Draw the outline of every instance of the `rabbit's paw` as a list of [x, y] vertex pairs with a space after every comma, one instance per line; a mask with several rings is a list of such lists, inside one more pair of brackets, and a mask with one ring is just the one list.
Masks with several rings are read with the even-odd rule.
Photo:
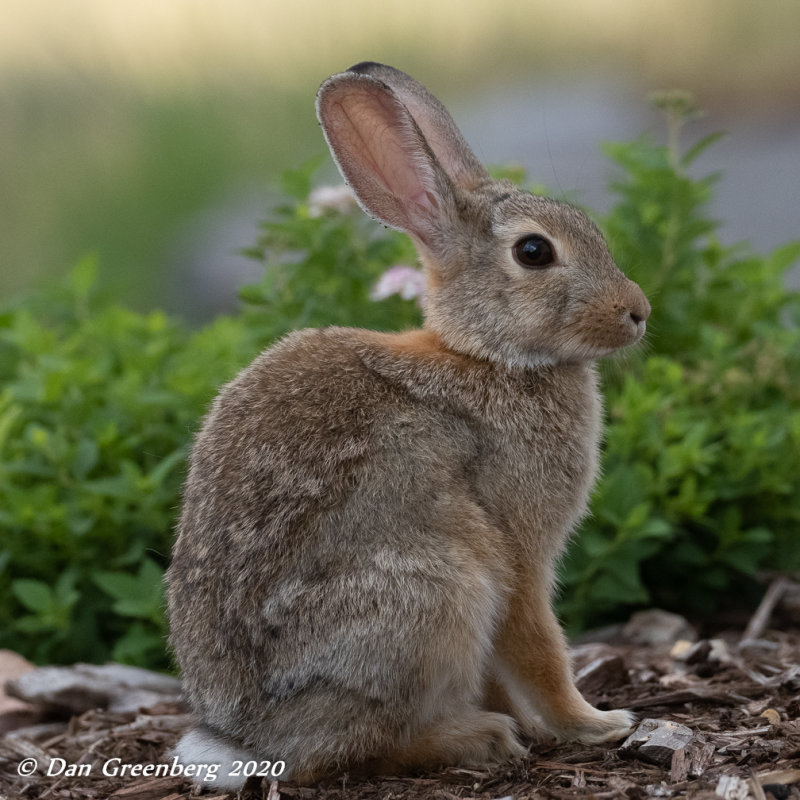
[[184, 767], [188, 775], [192, 775], [192, 780], [200, 786], [207, 785], [209, 781], [213, 783], [215, 788], [240, 791], [246, 780], [246, 776], [233, 769], [237, 761], [239, 764], [256, 759], [252, 753], [201, 726], [185, 733], [168, 756]]
[[631, 733], [636, 722], [636, 716], [627, 710], [597, 711], [593, 709], [593, 714], [572, 725], [561, 733], [563, 738], [587, 744], [594, 744], [617, 741], [626, 737]]
[[516, 725], [512, 719], [504, 714], [490, 712], [481, 714], [478, 738], [484, 742], [487, 749], [485, 756], [480, 760], [490, 763], [501, 763], [509, 759], [522, 757], [527, 754], [527, 749], [517, 740]]

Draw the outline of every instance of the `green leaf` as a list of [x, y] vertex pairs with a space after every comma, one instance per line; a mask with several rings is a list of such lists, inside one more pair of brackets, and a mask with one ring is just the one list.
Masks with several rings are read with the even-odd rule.
[[146, 667], [151, 666], [154, 660], [160, 657], [164, 650], [164, 637], [162, 633], [155, 631], [139, 622], [135, 622], [115, 644], [112, 653], [114, 661]]
[[28, 634], [40, 634], [55, 631], [57, 627], [50, 616], [28, 615], [24, 615], [13, 621], [13, 626], [17, 631]]
[[97, 442], [92, 439], [84, 438], [78, 444], [75, 450], [75, 454], [72, 469], [73, 475], [80, 480], [86, 478], [98, 463], [100, 451]]
[[[7, 395], [0, 395], [0, 456], [2, 454], [5, 444], [8, 440], [15, 424], [23, 415], [23, 409], [18, 405], [11, 403]], [[1, 465], [3, 460], [0, 460]]]
[[775, 248], [766, 260], [770, 266], [770, 273], [782, 277], [786, 271], [800, 260], [800, 241], [792, 241], [782, 246]]
[[649, 593], [641, 581], [638, 570], [634, 564], [620, 560], [607, 562], [605, 571], [594, 581], [592, 589], [592, 599], [599, 604], [622, 605], [633, 605], [647, 603], [649, 599]]
[[182, 466], [186, 458], [187, 452], [182, 448], [169, 454], [160, 461], [150, 472], [147, 476], [148, 482], [154, 487], [160, 486], [164, 481], [168, 474], [178, 466]]
[[318, 154], [308, 160], [298, 168], [287, 170], [281, 175], [281, 188], [288, 195], [299, 201], [305, 201], [311, 191], [312, 179], [313, 175], [326, 160], [325, 154]]
[[17, 579], [11, 582], [12, 592], [23, 605], [32, 612], [51, 612], [57, 605], [54, 594], [51, 587], [41, 581], [33, 579]]
[[651, 539], [668, 540], [673, 538], [673, 528], [667, 521], [661, 518], [655, 517], [647, 520], [639, 530], [639, 536], [645, 539]]
[[688, 167], [707, 149], [728, 135], [724, 132], [714, 132], [701, 139], [688, 149], [681, 158], [681, 162], [684, 167]]
[[54, 589], [54, 594], [58, 608], [63, 611], [71, 609], [80, 599], [80, 592], [75, 588], [76, 580], [76, 574], [74, 570], [70, 569], [60, 575], [55, 584]]
[[163, 572], [150, 558], [144, 557], [137, 575], [121, 572], [99, 572], [94, 577], [94, 581], [101, 589], [114, 598], [113, 610], [122, 616], [158, 621], [161, 617], [163, 590]]
[[266, 300], [263, 288], [257, 284], [249, 284], [240, 287], [237, 291], [239, 299], [243, 302], [255, 305], [261, 304]]
[[641, 463], [620, 465], [606, 475], [598, 490], [596, 502], [596, 514], [613, 525], [621, 527], [631, 512], [635, 507], [647, 504], [649, 491], [652, 480], [651, 473], [647, 466]]

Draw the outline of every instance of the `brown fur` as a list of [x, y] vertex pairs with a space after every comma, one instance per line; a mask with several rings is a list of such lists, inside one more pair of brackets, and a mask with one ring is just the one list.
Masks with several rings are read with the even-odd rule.
[[[308, 781], [342, 768], [385, 771], [427, 768], [447, 763], [485, 764], [521, 753], [518, 731], [596, 742], [622, 736], [633, 719], [626, 711], [599, 712], [585, 702], [573, 685], [564, 638], [550, 607], [555, 565], [585, 507], [596, 473], [602, 409], [592, 359], [642, 338], [649, 307], [639, 288], [618, 272], [597, 229], [576, 209], [490, 181], [439, 102], [406, 75], [383, 65], [365, 64], [327, 80], [319, 92], [318, 113], [338, 164], [367, 211], [412, 235], [430, 276], [425, 329], [393, 335], [339, 327], [295, 332], [257, 358], [217, 398], [194, 445], [168, 584], [171, 643], [181, 666], [186, 692], [204, 726], [194, 736], [233, 745], [260, 759], [285, 760], [295, 779]], [[531, 232], [549, 237], [558, 253], [557, 263], [543, 270], [523, 269], [510, 256], [515, 240]]]

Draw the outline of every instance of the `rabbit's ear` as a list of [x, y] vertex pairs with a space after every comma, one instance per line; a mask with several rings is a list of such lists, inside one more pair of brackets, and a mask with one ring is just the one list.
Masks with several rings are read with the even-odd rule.
[[453, 188], [407, 108], [385, 84], [368, 76], [348, 72], [330, 77], [320, 88], [317, 98], [317, 114], [330, 149], [344, 178], [348, 181], [365, 211], [387, 225], [409, 233], [431, 249], [453, 203]]
[[349, 68], [349, 72], [368, 75], [386, 84], [406, 107], [422, 132], [429, 146], [446, 172], [454, 183], [470, 189], [489, 179], [489, 175], [469, 146], [444, 105], [423, 86], [409, 75], [390, 66], [372, 62], [362, 62]]

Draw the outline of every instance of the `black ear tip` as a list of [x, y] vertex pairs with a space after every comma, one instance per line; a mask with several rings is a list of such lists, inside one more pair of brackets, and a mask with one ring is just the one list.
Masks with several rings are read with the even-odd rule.
[[375, 68], [382, 68], [385, 66], [375, 61], [362, 61], [348, 68], [347, 72], [353, 72], [361, 74], [369, 73]]

